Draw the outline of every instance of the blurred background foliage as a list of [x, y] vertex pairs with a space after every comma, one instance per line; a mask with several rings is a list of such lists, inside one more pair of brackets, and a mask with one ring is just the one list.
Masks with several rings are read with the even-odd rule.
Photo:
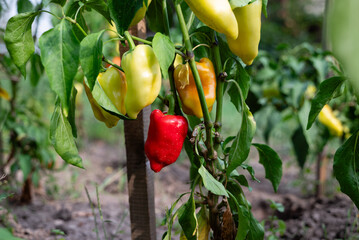
[[[296, 141], [300, 140], [305, 150], [304, 157], [313, 156], [322, 149], [309, 148], [309, 144], [319, 131], [323, 139], [328, 139], [329, 133], [323, 126], [319, 125], [315, 128], [315, 133], [306, 133], [304, 137], [303, 124], [300, 119], [309, 112], [307, 104], [309, 100], [304, 94], [308, 86], [315, 86], [334, 73], [332, 68], [335, 64], [329, 53], [321, 49], [323, 42], [323, 15], [325, 11], [325, 0], [270, 0], [268, 8], [268, 19], [263, 16], [260, 53], [253, 66], [246, 68], [252, 77], [252, 85], [248, 103], [257, 120], [258, 126], [256, 138], [267, 142], [272, 140], [271, 144], [282, 150], [283, 154], [293, 156], [298, 152], [294, 147]], [[55, 99], [54, 95], [51, 91], [39, 59], [39, 48], [35, 49], [36, 55], [28, 64], [29, 73], [25, 81], [18, 71], [13, 65], [4, 45], [4, 29], [9, 18], [19, 12], [42, 8], [42, 1], [36, 0], [0, 0], [0, 87], [6, 90], [10, 96], [9, 101], [0, 98], [0, 165], [4, 166], [14, 144], [21, 144], [20, 138], [29, 140], [31, 144], [36, 144], [35, 152], [30, 155], [36, 165], [26, 166], [22, 164], [21, 156], [30, 154], [19, 147], [10, 169], [10, 173], [22, 172], [22, 176], [30, 171], [33, 173], [54, 168], [61, 169], [63, 164], [60, 159], [60, 164], [47, 165], [57, 158], [47, 138], [47, 131]], [[81, 148], [92, 142], [100, 140], [114, 146], [124, 148], [123, 120], [114, 128], [108, 129], [102, 122], [98, 122], [94, 117], [89, 103], [82, 91], [78, 89], [76, 120], [79, 133], [77, 142]], [[224, 136], [233, 135], [239, 128], [238, 120], [239, 116], [233, 114], [235, 108], [226, 96], [225, 101], [223, 131]], [[84, 15], [90, 32], [97, 32], [104, 28], [111, 28], [110, 24], [99, 14], [94, 11], [86, 11]], [[38, 21], [34, 21], [33, 33], [35, 40], [45, 31], [58, 21], [46, 13], [42, 13]], [[110, 59], [118, 55], [118, 41], [107, 41], [104, 47], [104, 55]], [[169, 20], [173, 27], [171, 31], [174, 42], [181, 42], [181, 36], [179, 30], [176, 26], [176, 17]], [[61, 9], [55, 4], [50, 4], [51, 11], [61, 13]], [[300, 167], [304, 167], [303, 155], [296, 155]], [[74, 81], [82, 83], [83, 75], [80, 71]], [[17, 177], [18, 183], [23, 184], [26, 177]], [[340, 143], [341, 139], [334, 139], [335, 150]], [[170, 0], [168, 6], [170, 12], [174, 13]], [[11, 136], [15, 133], [17, 137], [16, 141], [12, 141]], [[348, 118], [343, 115], [340, 119], [346, 122]], [[109, 32], [104, 36], [107, 40], [111, 37]], [[357, 115], [356, 108], [350, 114]], [[335, 105], [340, 106], [341, 98]], [[149, 36], [154, 34], [148, 29]], [[149, 27], [155, 28], [151, 22]]]

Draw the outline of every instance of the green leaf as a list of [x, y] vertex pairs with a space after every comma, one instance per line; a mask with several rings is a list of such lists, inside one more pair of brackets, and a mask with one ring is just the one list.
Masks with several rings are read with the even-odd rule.
[[187, 239], [190, 240], [196, 240], [198, 236], [197, 237], [197, 232], [198, 224], [195, 209], [195, 203], [194, 198], [192, 192], [189, 199], [182, 210], [179, 214], [179, 218], [178, 220]]
[[30, 12], [33, 11], [33, 6], [31, 2], [32, 1], [26, 0], [17, 0], [17, 7], [18, 13]]
[[79, 155], [78, 150], [73, 137], [72, 130], [71, 126], [68, 120], [64, 115], [61, 109], [59, 101], [57, 101], [54, 112], [51, 118], [50, 127], [50, 140], [56, 151], [64, 161], [72, 165], [76, 166], [80, 168], [84, 168], [81, 157]]
[[253, 116], [250, 112], [247, 106], [246, 106], [244, 111], [242, 120], [241, 127], [234, 141], [231, 146], [229, 153], [229, 165], [227, 169], [227, 176], [234, 170], [244, 162], [247, 158], [249, 154], [251, 144], [256, 128], [256, 124], [254, 120]]
[[109, 11], [105, 1], [103, 0], [87, 0], [89, 1], [85, 2], [85, 6], [87, 6], [93, 9], [99, 13], [106, 18], [106, 20], [110, 23], [111, 23], [111, 19]]
[[97, 101], [97, 102], [103, 109], [111, 114], [120, 118], [120, 119], [127, 120], [134, 120], [132, 119], [127, 117], [120, 113], [117, 109], [113, 104], [101, 87], [99, 83], [96, 81], [95, 85], [92, 91], [93, 98]]
[[216, 180], [208, 171], [202, 164], [198, 171], [202, 178], [205, 188], [210, 191], [214, 194], [221, 196], [223, 195], [228, 197], [228, 195], [225, 188], [222, 183]]
[[164, 79], [168, 79], [168, 70], [169, 68], [173, 62], [175, 55], [175, 47], [173, 43], [171, 41], [168, 36], [166, 36], [161, 33], [156, 33], [156, 34], [153, 39], [152, 44], [153, 49], [157, 59], [158, 59]]
[[139, 9], [143, 7], [143, 4], [144, 0], [108, 0], [108, 6], [111, 18], [115, 23], [116, 25], [117, 30], [119, 34], [123, 35], [124, 33], [129, 27], [136, 13]]
[[67, 118], [68, 114], [74, 78], [78, 69], [79, 57], [80, 44], [73, 31], [71, 25], [67, 20], [64, 19], [52, 29], [44, 33], [39, 40], [39, 45], [41, 52], [41, 59], [50, 82], [51, 89], [59, 96], [64, 113]]
[[67, 0], [50, 0], [50, 4], [51, 3], [59, 4], [60, 6], [64, 6]]
[[0, 228], [0, 233], [1, 239], [12, 240], [23, 240], [25, 239], [14, 237], [13, 235], [8, 229], [4, 228]]
[[19, 156], [19, 162], [20, 168], [23, 173], [23, 181], [25, 181], [31, 172], [32, 169], [31, 158], [29, 155], [25, 155], [21, 154]]
[[9, 20], [6, 26], [5, 34], [4, 39], [6, 46], [15, 64], [19, 69], [24, 77], [26, 77], [26, 64], [34, 52], [35, 48], [34, 43], [32, 36], [31, 27], [35, 17], [40, 13], [36, 12], [29, 12], [27, 13], [23, 13], [16, 15]]
[[315, 120], [326, 103], [327, 104], [333, 97], [335, 92], [339, 89], [346, 79], [346, 78], [341, 76], [337, 76], [328, 79], [324, 81], [320, 84], [319, 89], [316, 95], [312, 101], [311, 109], [308, 118], [307, 130], [310, 129]]
[[296, 156], [297, 161], [299, 166], [303, 169], [309, 152], [309, 146], [305, 136], [303, 132], [303, 130], [301, 126], [299, 126], [292, 136], [291, 139], [292, 139], [292, 143]]
[[150, 30], [154, 32], [160, 32], [165, 33], [165, 31], [163, 19], [162, 0], [152, 0], [152, 1], [148, 8], [146, 15], [146, 23], [148, 23]]
[[334, 158], [334, 162], [333, 166], [334, 174], [340, 185], [341, 191], [350, 197], [357, 207], [359, 209], [359, 173], [358, 175], [359, 169], [359, 145], [358, 141], [359, 135], [359, 131], [356, 131], [336, 152]]
[[257, 148], [259, 155], [260, 159], [259, 162], [264, 166], [265, 172], [265, 178], [266, 178], [271, 181], [274, 190], [276, 193], [282, 176], [282, 162], [278, 155], [273, 149], [266, 145], [262, 144], [252, 144]]
[[88, 84], [91, 90], [93, 89], [98, 75], [102, 67], [102, 55], [103, 57], [102, 50], [103, 44], [102, 37], [104, 30], [100, 31], [100, 32], [87, 35], [81, 42], [80, 47], [80, 63], [88, 82]]
[[239, 7], [243, 7], [247, 5], [249, 4], [247, 3], [249, 3], [253, 0], [229, 0], [229, 2], [231, 6], [232, 10], [234, 10], [234, 9]]
[[[243, 98], [245, 99], [247, 98], [250, 86], [251, 79], [249, 75], [245, 69], [243, 67], [239, 61], [236, 61], [235, 65], [237, 70], [236, 69], [236, 73], [234, 77], [236, 82], [237, 82], [240, 87], [243, 94]], [[238, 89], [236, 85], [231, 83], [228, 93], [230, 97], [232, 103], [233, 103], [239, 113], [241, 110], [241, 104], [242, 106], [241, 97], [239, 93], [238, 94]]]
[[[82, 4], [81, 2], [73, 0], [69, 0], [65, 7], [65, 15], [70, 17], [74, 19], [76, 16], [76, 21], [81, 27], [85, 32], [88, 32], [88, 28], [85, 20], [83, 16], [83, 13], [85, 8], [79, 8], [81, 7], [80, 4]], [[75, 34], [79, 41], [81, 41], [86, 35], [74, 24], [72, 24], [72, 28]]]

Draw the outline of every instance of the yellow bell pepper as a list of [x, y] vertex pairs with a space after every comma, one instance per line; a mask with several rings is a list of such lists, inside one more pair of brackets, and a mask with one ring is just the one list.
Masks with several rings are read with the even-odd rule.
[[236, 55], [239, 56], [246, 65], [251, 65], [254, 59], [258, 54], [258, 47], [260, 40], [261, 20], [262, 0], [257, 0], [257, 1], [243, 7], [238, 7], [233, 10], [235, 16], [238, 23], [238, 38], [234, 39], [227, 35], [227, 39], [230, 50]]
[[125, 99], [125, 104], [127, 115], [131, 118], [135, 119], [140, 111], [145, 107], [153, 103], [160, 91], [161, 87], [161, 75], [160, 66], [152, 48], [147, 45], [138, 45], [132, 50], [125, 53], [122, 60], [122, 67], [125, 72], [127, 83], [127, 93]]
[[325, 105], [322, 110], [319, 114], [318, 118], [321, 123], [327, 127], [332, 135], [340, 137], [343, 135], [343, 131], [344, 129], [342, 124], [338, 118], [334, 115], [332, 110], [330, 106], [329, 105]]
[[185, 0], [191, 9], [198, 18], [200, 20], [208, 26], [218, 32], [225, 34], [231, 38], [236, 39], [238, 35], [238, 24], [235, 17], [228, 0]]
[[103, 109], [97, 102], [93, 97], [93, 96], [90, 89], [85, 82], [83, 82], [85, 89], [85, 91], [89, 101], [95, 117], [97, 119], [100, 121], [104, 122], [108, 128], [112, 128], [112, 127], [116, 126], [119, 120], [120, 119], [115, 116], [114, 116]]
[[117, 109], [121, 114], [125, 115], [126, 113], [125, 103], [124, 103], [127, 90], [127, 85], [126, 81], [125, 74], [114, 67], [110, 66], [105, 72], [101, 73], [98, 75], [97, 80], [105, 93]]

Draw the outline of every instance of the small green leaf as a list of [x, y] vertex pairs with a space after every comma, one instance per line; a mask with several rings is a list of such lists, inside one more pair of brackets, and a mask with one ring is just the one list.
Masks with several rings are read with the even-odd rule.
[[359, 169], [359, 144], [358, 140], [359, 136], [359, 131], [356, 131], [336, 152], [334, 158], [334, 162], [333, 166], [334, 174], [340, 185], [341, 191], [350, 197], [357, 207], [359, 209], [359, 173], [358, 175]]
[[139, 9], [143, 7], [143, 4], [144, 0], [108, 0], [108, 6], [111, 18], [115, 23], [116, 25], [117, 30], [119, 34], [123, 35], [124, 33], [129, 27], [136, 13]]
[[264, 166], [265, 172], [266, 173], [265, 178], [266, 178], [271, 181], [274, 191], [277, 192], [278, 187], [282, 177], [282, 162], [278, 155], [273, 149], [266, 145], [262, 144], [252, 144], [257, 148], [259, 155], [260, 159], [259, 162]]
[[64, 161], [80, 168], [84, 168], [81, 157], [79, 155], [78, 151], [72, 132], [71, 126], [68, 120], [64, 115], [61, 109], [59, 101], [57, 101], [54, 112], [51, 118], [50, 127], [50, 140], [56, 151]]
[[152, 44], [153, 49], [157, 59], [158, 59], [164, 79], [168, 79], [168, 70], [171, 65], [173, 62], [175, 55], [175, 47], [174, 45], [169, 38], [161, 33], [156, 33], [156, 34], [153, 39]]
[[80, 63], [88, 82], [88, 84], [91, 90], [93, 89], [98, 75], [102, 66], [102, 55], [103, 57], [102, 51], [103, 43], [101, 38], [105, 30], [100, 31], [100, 32], [87, 35], [80, 43]]
[[71, 126], [73, 136], [76, 138], [77, 138], [77, 133], [76, 120], [75, 116], [76, 104], [76, 98], [77, 92], [76, 88], [73, 88], [73, 92], [72, 92], [70, 100], [70, 104], [69, 111], [68, 120]]
[[265, 17], [267, 18], [268, 17], [267, 12], [267, 10], [268, 0], [262, 0], [262, 11]]
[[178, 220], [187, 239], [190, 240], [196, 240], [198, 236], [197, 235], [197, 231], [198, 225], [197, 218], [195, 210], [195, 203], [194, 198], [192, 193], [189, 199], [182, 210], [179, 214], [179, 218]]
[[247, 5], [249, 4], [247, 3], [249, 3], [253, 0], [229, 0], [229, 2], [231, 6], [232, 10], [234, 10], [234, 9], [239, 7], [243, 7]]
[[85, 6], [87, 6], [93, 9], [99, 13], [106, 18], [106, 20], [110, 23], [111, 23], [111, 19], [110, 15], [106, 2], [103, 0], [89, 0], [85, 2]]
[[310, 129], [315, 120], [320, 112], [326, 103], [327, 104], [333, 97], [335, 92], [339, 89], [346, 79], [346, 78], [341, 76], [338, 76], [327, 79], [320, 84], [318, 93], [316, 95], [312, 101], [311, 109], [308, 118], [307, 130]]
[[229, 154], [229, 165], [227, 169], [227, 176], [234, 170], [244, 162], [247, 158], [249, 154], [251, 144], [256, 128], [256, 124], [254, 120], [253, 116], [250, 112], [247, 106], [243, 113], [243, 117], [240, 130], [239, 131], [236, 138], [232, 144]]
[[68, 115], [69, 107], [74, 78], [78, 69], [79, 57], [80, 44], [73, 31], [71, 25], [67, 20], [64, 19], [52, 29], [44, 33], [39, 40], [39, 45], [41, 52], [41, 59], [50, 82], [51, 89], [59, 96], [64, 113], [67, 118]]
[[74, 19], [76, 16], [76, 21], [80, 26], [83, 30], [83, 31], [80, 30], [78, 26], [74, 24], [72, 24], [72, 28], [75, 34], [79, 41], [82, 41], [83, 38], [87, 36], [82, 32], [87, 32], [88, 32], [88, 27], [85, 20], [83, 16], [83, 11], [84, 13], [85, 8], [81, 8], [82, 4], [83, 3], [78, 1], [72, 0], [70, 0], [66, 6], [65, 7], [65, 15], [70, 17]]
[[154, 32], [160, 32], [165, 33], [163, 19], [162, 0], [152, 0], [152, 1], [148, 8], [146, 15], [146, 23], [148, 23], [150, 29]]
[[9, 20], [6, 26], [5, 34], [4, 39], [6, 46], [15, 64], [19, 69], [24, 77], [26, 77], [26, 64], [34, 52], [35, 48], [34, 43], [32, 36], [31, 27], [35, 17], [40, 13], [36, 12], [29, 12], [27, 13], [23, 13], [16, 15]]
[[202, 178], [205, 188], [210, 191], [214, 194], [221, 196], [223, 195], [228, 197], [228, 195], [225, 188], [222, 183], [218, 181], [210, 174], [206, 168], [202, 165], [199, 169], [198, 171]]

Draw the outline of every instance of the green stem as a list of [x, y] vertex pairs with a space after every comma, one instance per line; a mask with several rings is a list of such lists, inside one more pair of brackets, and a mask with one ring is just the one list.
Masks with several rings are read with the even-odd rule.
[[131, 35], [132, 39], [146, 44], [151, 45], [152, 45], [152, 42], [138, 37], [136, 36]]
[[123, 72], [124, 72], [123, 68], [122, 68], [116, 64], [111, 61], [112, 60], [106, 59], [104, 56], [102, 60], [107, 63], [118, 69]]
[[127, 31], [125, 31], [124, 34], [125, 37], [128, 42], [130, 48], [132, 51], [135, 47], [135, 44], [129, 32]]
[[212, 129], [213, 125], [211, 121], [202, 85], [196, 64], [192, 48], [192, 44], [189, 37], [188, 31], [182, 11], [180, 4], [176, 4], [175, 9], [177, 14], [185, 44], [187, 56], [189, 57], [189, 64], [191, 68], [199, 97], [203, 114], [204, 121], [206, 128], [206, 144], [208, 151], [210, 159], [214, 158], [213, 140], [212, 135]]
[[224, 84], [224, 80], [225, 80], [222, 75], [222, 66], [220, 52], [218, 43], [216, 33], [214, 32], [213, 38], [215, 45], [213, 49], [215, 68], [217, 76], [217, 82], [216, 97], [217, 105], [216, 112], [215, 127], [217, 132], [220, 132], [221, 128], [222, 121], [223, 101]]
[[65, 19], [74, 24], [75, 24], [84, 35], [85, 36], [87, 36], [87, 34], [79, 24], [73, 19], [67, 16], [65, 16]]

